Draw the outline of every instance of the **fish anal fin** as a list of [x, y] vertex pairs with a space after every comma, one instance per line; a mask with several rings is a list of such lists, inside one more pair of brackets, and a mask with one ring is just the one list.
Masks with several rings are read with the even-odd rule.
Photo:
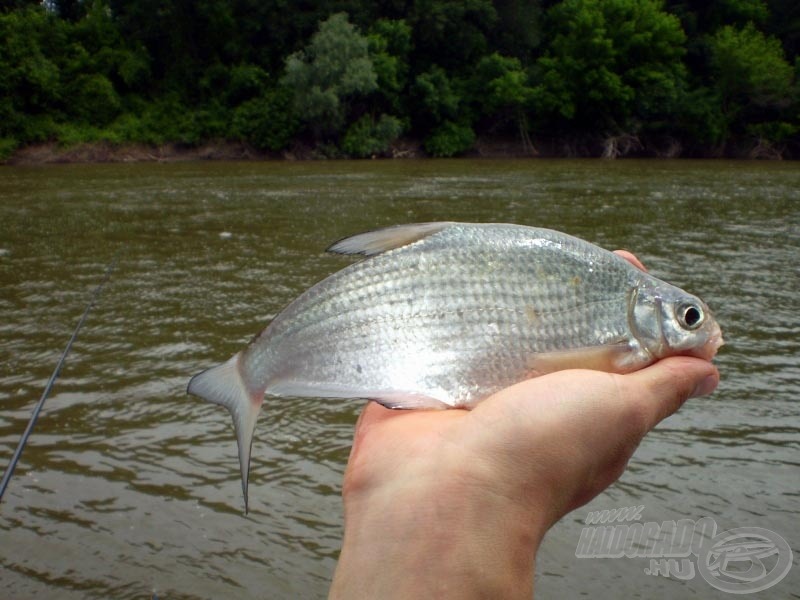
[[434, 234], [452, 225], [452, 222], [430, 222], [423, 223], [398, 225], [366, 232], [347, 237], [334, 243], [326, 251], [338, 254], [371, 256], [407, 245]]
[[361, 398], [373, 400], [388, 408], [395, 409], [444, 409], [452, 407], [454, 403], [442, 392], [438, 394], [432, 393], [408, 392], [403, 390], [374, 388], [373, 389], [333, 383], [298, 381], [286, 379], [273, 381], [267, 393], [278, 396], [314, 397], [325, 398]]
[[369, 398], [390, 409], [401, 410], [419, 409], [436, 410], [451, 408], [451, 405], [441, 400], [429, 396], [417, 394], [413, 394], [392, 393]]

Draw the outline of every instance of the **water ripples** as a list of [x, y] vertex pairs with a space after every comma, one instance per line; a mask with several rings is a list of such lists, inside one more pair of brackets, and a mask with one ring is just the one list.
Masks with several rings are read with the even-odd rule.
[[244, 517], [235, 440], [227, 412], [184, 394], [189, 376], [232, 355], [302, 290], [350, 261], [323, 254], [330, 242], [357, 231], [400, 222], [439, 220], [510, 221], [562, 229], [604, 245], [634, 249], [653, 272], [708, 299], [727, 340], [717, 360], [724, 379], [716, 395], [691, 402], [645, 439], [620, 482], [552, 529], [539, 557], [538, 594], [630, 596], [677, 594], [707, 598], [710, 587], [700, 583], [643, 577], [640, 566], [577, 563], [573, 552], [587, 511], [644, 503], [646, 520], [714, 516], [721, 528], [754, 525], [772, 529], [796, 544], [798, 537], [800, 424], [795, 406], [800, 393], [800, 326], [797, 293], [800, 281], [800, 169], [793, 165], [710, 162], [481, 161], [365, 162], [79, 166], [40, 169], [6, 168], [0, 175], [0, 283], [0, 449], [9, 457], [74, 325], [110, 259], [121, 250], [118, 267], [80, 335], [41, 418], [0, 509], [0, 581], [10, 597], [108, 598], [189, 598], [324, 597], [341, 542], [341, 480], [361, 400], [275, 399], [266, 403], [256, 434], [250, 481], [251, 514]]

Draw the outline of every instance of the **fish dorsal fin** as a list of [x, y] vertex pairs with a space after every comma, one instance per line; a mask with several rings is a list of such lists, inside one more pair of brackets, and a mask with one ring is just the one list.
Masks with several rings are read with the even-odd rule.
[[452, 225], [452, 222], [431, 222], [423, 223], [398, 225], [358, 234], [339, 240], [326, 250], [332, 253], [349, 255], [360, 254], [366, 256], [371, 256], [407, 245], [434, 234]]

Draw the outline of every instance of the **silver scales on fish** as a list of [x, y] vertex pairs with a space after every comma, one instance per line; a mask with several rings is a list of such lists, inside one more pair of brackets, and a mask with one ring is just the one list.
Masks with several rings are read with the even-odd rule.
[[419, 409], [471, 408], [494, 392], [523, 380], [563, 369], [586, 368], [618, 373], [632, 372], [670, 355], [691, 355], [710, 360], [723, 343], [720, 329], [703, 300], [640, 270], [620, 256], [578, 238], [552, 230], [511, 224], [439, 222], [395, 226], [349, 237], [330, 246], [329, 252], [367, 257], [318, 282], [286, 307], [247, 347], [222, 364], [192, 377], [187, 392], [228, 408], [236, 430], [245, 506], [252, 439], [264, 395], [372, 399], [390, 408]]

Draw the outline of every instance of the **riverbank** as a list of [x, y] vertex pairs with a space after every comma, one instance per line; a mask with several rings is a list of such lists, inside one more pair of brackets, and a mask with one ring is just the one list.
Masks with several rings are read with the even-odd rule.
[[[54, 142], [29, 145], [14, 151], [3, 164], [11, 165], [91, 163], [160, 162], [174, 162], [206, 160], [319, 160], [347, 157], [332, 155], [327, 151], [299, 142], [281, 152], [265, 152], [243, 142], [215, 141], [194, 146], [173, 143], [157, 145], [137, 144], [114, 144], [107, 142], [84, 143], [67, 146]], [[522, 145], [518, 140], [493, 139], [477, 141], [471, 151], [464, 155], [469, 157], [504, 158], [520, 158], [538, 156], [540, 152]], [[421, 143], [411, 139], [403, 139], [395, 142], [385, 155], [377, 155], [372, 158], [408, 159], [429, 157]]]
[[[174, 162], [213, 160], [318, 160], [347, 157], [327, 154], [324, 150], [302, 143], [296, 143], [283, 152], [264, 152], [242, 142], [210, 141], [199, 145], [190, 145], [173, 143], [156, 145], [138, 144], [113, 144], [109, 142], [93, 142], [65, 146], [56, 142], [33, 144], [17, 149], [1, 164], [12, 165], [69, 164], [78, 163]], [[511, 138], [479, 138], [471, 150], [462, 156], [469, 158], [719, 158], [778, 160], [799, 158], [798, 153], [758, 140], [737, 147], [688, 149], [675, 139], [641, 141], [636, 136], [620, 136], [600, 139], [522, 141]], [[421, 143], [411, 139], [401, 139], [394, 143], [388, 153], [373, 158], [411, 159], [428, 157]]]
[[10, 165], [24, 165], [74, 163], [114, 163], [137, 162], [168, 162], [206, 160], [263, 160], [280, 157], [258, 151], [244, 144], [236, 143], [213, 143], [191, 146], [176, 144], [149, 145], [143, 144], [113, 144], [106, 142], [83, 143], [66, 147], [54, 142], [26, 146], [15, 151], [4, 163]]

